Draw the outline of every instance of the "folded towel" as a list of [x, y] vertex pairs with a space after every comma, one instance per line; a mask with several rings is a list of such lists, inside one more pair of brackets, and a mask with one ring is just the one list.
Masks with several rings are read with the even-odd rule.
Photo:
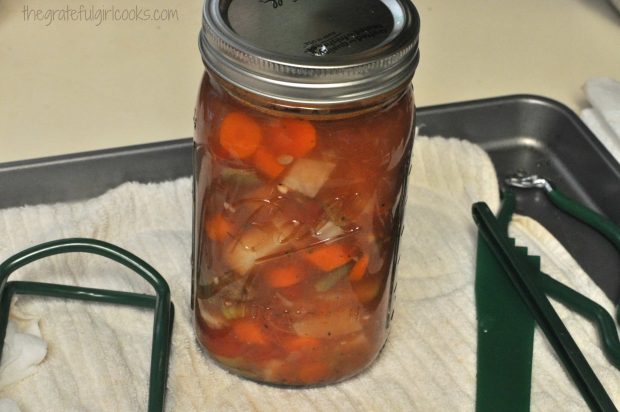
[[[475, 406], [476, 346], [476, 319], [473, 288], [477, 231], [470, 212], [472, 202], [485, 201], [496, 211], [500, 202], [494, 168], [485, 152], [468, 142], [451, 139], [417, 137], [401, 250], [395, 313], [388, 342], [376, 362], [365, 372], [340, 384], [310, 389], [284, 389], [258, 384], [225, 372], [198, 349], [193, 333], [189, 306], [191, 229], [191, 180], [186, 178], [159, 184], [126, 184], [95, 199], [77, 203], [14, 208], [0, 211], [0, 260], [33, 244], [58, 238], [77, 236], [100, 238], [126, 248], [152, 264], [168, 280], [176, 310], [166, 409], [177, 411], [227, 410], [312, 411], [316, 410], [409, 411], [473, 411]], [[19, 310], [39, 316], [42, 336], [48, 344], [48, 354], [32, 376], [1, 389], [0, 397], [11, 398], [24, 410], [52, 410], [125, 411], [144, 410], [146, 405], [152, 314], [146, 310], [56, 299], [23, 296], [15, 305]], [[152, 293], [145, 281], [112, 262], [95, 256], [70, 254], [49, 258], [19, 270], [10, 279], [24, 279]], [[526, 218], [516, 217], [511, 229], [520, 241], [542, 257], [543, 270], [612, 310], [612, 304], [564, 250], [541, 226]], [[589, 410], [539, 330], [535, 337], [532, 410]], [[614, 400], [620, 406], [620, 374], [603, 357], [594, 328], [582, 319], [558, 306], [559, 313]]]
[[41, 337], [37, 318], [24, 313], [20, 313], [19, 308], [14, 306], [10, 312], [10, 318], [7, 326], [2, 359], [0, 365], [0, 389], [20, 380], [34, 372], [35, 366], [41, 362], [45, 356], [47, 349], [47, 344]]
[[15, 401], [8, 399], [0, 399], [0, 411], [3, 412], [20, 412], [20, 410]]
[[581, 117], [584, 122], [613, 156], [620, 162], [620, 82], [609, 78], [592, 78], [587, 81], [584, 88], [587, 98], [592, 107], [582, 110]]

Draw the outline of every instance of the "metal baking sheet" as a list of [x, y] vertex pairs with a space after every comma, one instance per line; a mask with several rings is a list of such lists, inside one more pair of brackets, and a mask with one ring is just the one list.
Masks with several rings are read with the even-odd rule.
[[[535, 173], [550, 179], [566, 194], [609, 217], [615, 223], [620, 224], [620, 166], [572, 111], [559, 103], [543, 97], [528, 95], [517, 95], [419, 108], [417, 114], [417, 123], [421, 134], [463, 138], [481, 145], [490, 155], [495, 165], [500, 181], [516, 172]], [[157, 182], [191, 175], [191, 138], [172, 141], [0, 164], [0, 208], [33, 204], [73, 201], [94, 197], [126, 181]], [[584, 225], [560, 212], [548, 203], [544, 194], [539, 191], [518, 191], [518, 212], [534, 217], [551, 231], [615, 303], [620, 302], [620, 257], [610, 243]]]

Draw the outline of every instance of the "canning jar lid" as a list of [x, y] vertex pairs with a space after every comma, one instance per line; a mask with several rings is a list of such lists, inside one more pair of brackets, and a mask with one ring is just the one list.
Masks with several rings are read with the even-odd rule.
[[418, 42], [420, 21], [418, 14], [410, 0], [205, 0], [199, 44], [204, 63], [214, 73], [236, 86], [255, 94], [291, 103], [319, 105], [359, 101], [391, 91], [410, 81], [419, 61]]

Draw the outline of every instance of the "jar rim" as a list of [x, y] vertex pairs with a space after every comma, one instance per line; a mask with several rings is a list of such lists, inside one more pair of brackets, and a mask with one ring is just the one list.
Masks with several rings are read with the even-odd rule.
[[[295, 0], [282, 6], [283, 0], [273, 0], [273, 5], [281, 5], [265, 11], [259, 8], [272, 0], [205, 0], [202, 27], [199, 38], [199, 46], [204, 64], [219, 76], [234, 85], [255, 94], [289, 103], [319, 105], [359, 101], [387, 93], [411, 81], [419, 60], [418, 38], [420, 25], [417, 11], [410, 0], [363, 0], [368, 6], [356, 21], [338, 22], [338, 15], [345, 19], [346, 8], [340, 7], [328, 24], [316, 18], [328, 14], [333, 1]], [[261, 26], [265, 19], [274, 22], [291, 15], [299, 22], [286, 20], [289, 24], [307, 28], [293, 33], [292, 40], [285, 39], [265, 40], [261, 33], [270, 29]], [[329, 31], [327, 35], [302, 43], [305, 38], [313, 39], [320, 30]], [[252, 14], [241, 7], [258, 9], [258, 14]], [[344, 24], [345, 32], [335, 31], [339, 24]], [[280, 15], [272, 13], [281, 13], [288, 6], [287, 12]], [[381, 19], [375, 23], [375, 16]]]

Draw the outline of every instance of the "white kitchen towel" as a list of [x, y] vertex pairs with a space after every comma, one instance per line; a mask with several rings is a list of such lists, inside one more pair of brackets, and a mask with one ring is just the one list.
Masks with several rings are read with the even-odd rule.
[[41, 337], [37, 318], [20, 312], [19, 308], [14, 306], [10, 312], [10, 318], [7, 326], [2, 357], [0, 364], [0, 390], [4, 387], [20, 380], [34, 372], [35, 366], [41, 362], [45, 356], [47, 351], [47, 344]]
[[610, 78], [593, 78], [588, 80], [584, 86], [584, 90], [588, 100], [592, 107], [583, 110], [580, 117], [618, 162], [620, 162], [620, 82]]
[[[176, 310], [166, 409], [172, 411], [232, 410], [237, 411], [473, 411], [475, 406], [476, 350], [476, 319], [473, 288], [477, 232], [470, 211], [472, 202], [485, 201], [496, 211], [500, 202], [494, 168], [484, 150], [467, 142], [451, 139], [417, 137], [401, 252], [395, 314], [388, 342], [376, 362], [360, 375], [336, 385], [307, 389], [281, 389], [238, 378], [221, 369], [197, 348], [190, 319], [191, 180], [186, 178], [159, 184], [126, 184], [95, 199], [77, 203], [14, 208], [0, 211], [0, 259], [36, 243], [72, 236], [93, 237], [123, 246], [152, 264], [168, 280]], [[152, 314], [147, 310], [45, 298], [20, 297], [16, 305], [22, 311], [39, 316], [42, 336], [48, 344], [48, 354], [32, 376], [0, 389], [0, 397], [15, 400], [22, 411], [143, 411], [146, 405]], [[11, 279], [26, 279], [150, 293], [149, 284], [115, 264], [99, 257], [73, 254], [49, 258], [19, 270]], [[546, 230], [530, 220], [517, 217], [511, 231], [542, 258], [543, 270], [612, 310], [612, 304]], [[536, 331], [532, 404], [534, 411], [588, 409], [542, 335]], [[558, 306], [561, 315], [616, 404], [620, 405], [620, 374], [604, 358], [594, 329], [584, 320]]]

